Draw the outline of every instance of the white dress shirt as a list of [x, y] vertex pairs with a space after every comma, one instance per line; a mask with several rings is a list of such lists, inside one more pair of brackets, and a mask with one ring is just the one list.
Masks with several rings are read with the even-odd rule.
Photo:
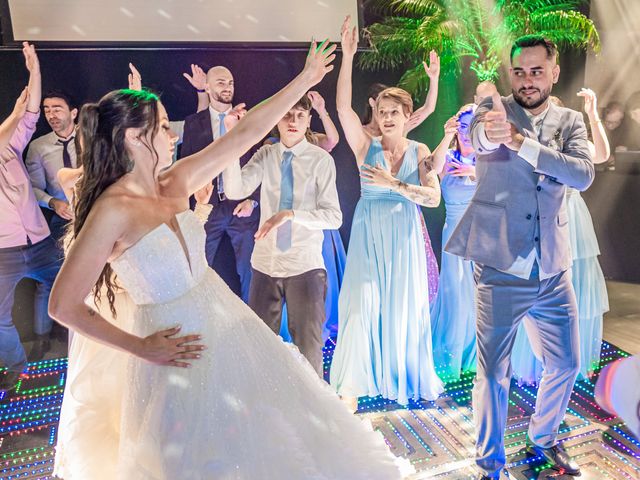
[[293, 210], [291, 247], [285, 251], [279, 250], [276, 245], [277, 229], [273, 229], [265, 238], [256, 241], [251, 260], [252, 268], [272, 277], [290, 277], [316, 269], [325, 269], [322, 253], [322, 246], [324, 237], [323, 229], [338, 229], [342, 222], [342, 218], [335, 181], [336, 173], [333, 159], [327, 152], [304, 139], [290, 149], [279, 143], [262, 147], [241, 170], [239, 162], [234, 162], [223, 173], [226, 195], [232, 199], [244, 199], [260, 185], [261, 211], [260, 226], [279, 211], [281, 175], [281, 165], [284, 151], [289, 150], [294, 154], [292, 159], [293, 181]]
[[169, 122], [171, 130], [178, 136], [178, 140], [176, 142], [176, 147], [173, 152], [172, 161], [174, 164], [177, 160], [178, 150], [177, 145], [182, 144], [184, 136], [184, 125], [185, 123], [183, 119], [179, 121], [171, 121]]
[[220, 120], [219, 115], [223, 113], [227, 113], [231, 111], [232, 107], [230, 106], [226, 111], [222, 112], [217, 110], [210, 105], [208, 108], [210, 113], [213, 137], [214, 140], [220, 137]]
[[[26, 157], [25, 162], [36, 198], [42, 207], [49, 208], [49, 202], [52, 198], [67, 201], [65, 194], [57, 179], [57, 172], [64, 167], [63, 158], [63, 146], [58, 140], [69, 140], [73, 138], [75, 131], [70, 137], [63, 139], [53, 131], [34, 140], [30, 145]], [[68, 143], [67, 148], [70, 156], [72, 167], [76, 169], [77, 163], [75, 144], [73, 140]]]
[[[538, 279], [543, 280], [551, 277], [556, 274], [550, 274], [542, 270], [540, 259], [538, 257], [537, 249], [534, 247], [525, 258], [518, 256], [512, 265], [507, 269], [501, 271], [523, 279], [529, 279], [535, 262], [537, 261], [539, 270], [538, 273]], [[534, 167], [534, 171], [537, 167], [540, 150], [540, 143], [530, 138], [526, 137], [517, 154]], [[538, 115], [531, 114], [527, 109], [523, 109], [530, 121], [534, 129], [535, 134], [539, 137], [543, 123], [549, 109], [549, 104], [546, 109]], [[480, 123], [475, 131], [478, 136], [478, 141], [485, 150], [489, 151], [493, 151], [501, 146], [489, 141], [484, 130], [484, 123]]]

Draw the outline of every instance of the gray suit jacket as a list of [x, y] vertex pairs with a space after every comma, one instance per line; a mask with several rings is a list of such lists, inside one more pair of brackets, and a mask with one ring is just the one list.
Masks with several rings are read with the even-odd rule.
[[500, 270], [509, 270], [518, 256], [526, 257], [539, 242], [540, 266], [545, 273], [554, 274], [568, 269], [572, 264], [565, 199], [566, 185], [584, 191], [594, 179], [594, 168], [588, 147], [586, 130], [581, 113], [551, 104], [543, 123], [538, 140], [531, 123], [524, 110], [511, 96], [502, 99], [507, 113], [507, 119], [515, 125], [521, 134], [541, 143], [537, 169], [503, 144], [490, 152], [480, 144], [478, 127], [483, 117], [492, 107], [491, 98], [485, 99], [478, 108], [471, 126], [471, 133], [477, 156], [476, 166], [477, 188], [470, 204], [444, 249], [448, 252]]

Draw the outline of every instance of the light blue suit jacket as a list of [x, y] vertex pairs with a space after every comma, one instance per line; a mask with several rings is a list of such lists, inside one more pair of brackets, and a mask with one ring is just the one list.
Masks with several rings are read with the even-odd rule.
[[572, 263], [565, 198], [566, 185], [582, 191], [589, 187], [594, 177], [594, 169], [588, 145], [586, 128], [580, 112], [550, 104], [538, 138], [524, 109], [510, 96], [502, 99], [508, 121], [513, 123], [521, 134], [541, 143], [537, 168], [503, 145], [489, 152], [479, 142], [477, 129], [484, 116], [492, 107], [492, 101], [489, 97], [478, 107], [471, 126], [471, 133], [477, 156], [476, 165], [477, 189], [470, 204], [445, 248], [446, 252], [504, 271], [510, 268], [518, 256], [525, 257], [537, 247], [542, 270], [550, 275], [569, 269]]

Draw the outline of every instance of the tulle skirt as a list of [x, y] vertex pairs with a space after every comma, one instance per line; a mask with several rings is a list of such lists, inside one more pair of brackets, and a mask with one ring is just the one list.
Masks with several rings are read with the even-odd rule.
[[[179, 298], [163, 304], [136, 305], [130, 318], [132, 333], [141, 337], [180, 324], [182, 334], [200, 333], [207, 348], [188, 369], [153, 365], [131, 355], [106, 369], [103, 354], [111, 350], [97, 345], [98, 355], [79, 356], [80, 342], [74, 347], [71, 372], [74, 380], [68, 384], [60, 429], [64, 441], [59, 447], [59, 472], [68, 480], [208, 480], [291, 479], [302, 480], [357, 479], [401, 479], [398, 461], [389, 451], [381, 435], [371, 429], [370, 424], [351, 414], [328, 385], [322, 381], [295, 347], [286, 345], [231, 291], [215, 272], [209, 269], [200, 283]], [[120, 385], [105, 384], [99, 376], [110, 369]], [[86, 454], [92, 456], [93, 468], [76, 468]], [[94, 421], [105, 423], [105, 428], [96, 429]]]

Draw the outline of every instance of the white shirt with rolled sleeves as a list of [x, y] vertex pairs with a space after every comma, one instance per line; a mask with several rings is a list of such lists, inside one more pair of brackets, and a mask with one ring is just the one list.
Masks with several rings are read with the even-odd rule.
[[289, 149], [281, 143], [262, 147], [244, 167], [240, 168], [239, 162], [233, 162], [223, 173], [226, 195], [232, 199], [242, 199], [248, 197], [260, 184], [261, 211], [260, 226], [279, 211], [281, 175], [281, 164], [284, 150], [289, 150], [295, 155], [292, 160], [293, 176], [293, 198], [292, 241], [291, 248], [286, 251], [280, 251], [276, 246], [276, 229], [272, 230], [265, 238], [256, 241], [251, 260], [253, 268], [269, 276], [278, 278], [295, 276], [316, 269], [325, 269], [322, 250], [325, 229], [338, 229], [342, 223], [342, 218], [336, 186], [336, 172], [333, 158], [327, 152], [304, 139]]
[[[49, 202], [52, 198], [56, 198], [60, 200], [67, 201], [66, 197], [63, 190], [58, 181], [57, 176], [58, 171], [64, 167], [63, 156], [63, 146], [59, 141], [66, 140], [70, 140], [75, 135], [75, 131], [68, 139], [62, 139], [53, 131], [36, 139], [30, 144], [25, 161], [26, 166], [33, 188], [36, 197], [40, 205], [45, 208], [49, 208]], [[75, 146], [73, 139], [67, 146], [69, 153], [72, 167], [77, 168], [77, 160]]]

